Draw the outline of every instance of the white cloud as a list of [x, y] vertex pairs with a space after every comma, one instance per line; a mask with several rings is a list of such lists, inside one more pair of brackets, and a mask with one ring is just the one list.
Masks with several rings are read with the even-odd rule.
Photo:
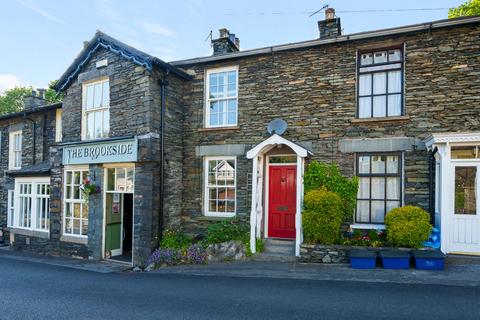
[[21, 80], [18, 76], [11, 74], [0, 74], [0, 93], [1, 93], [6, 90], [14, 88], [20, 86], [22, 86], [22, 82]]
[[20, 0], [16, 0], [16, 2], [27, 8], [32, 10], [38, 14], [47, 18], [57, 23], [61, 24], [65, 24], [67, 23], [63, 20], [49, 13], [32, 2], [30, 1]]
[[137, 24], [147, 32], [158, 35], [163, 36], [169, 37], [173, 37], [175, 34], [173, 30], [167, 27], [161, 25], [157, 23], [151, 22], [141, 21]]

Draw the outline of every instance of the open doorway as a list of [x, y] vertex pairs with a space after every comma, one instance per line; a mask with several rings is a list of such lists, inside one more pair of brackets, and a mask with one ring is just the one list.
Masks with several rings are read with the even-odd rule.
[[107, 258], [132, 264], [133, 235], [133, 168], [107, 168], [106, 173], [105, 208], [105, 251], [104, 256]]

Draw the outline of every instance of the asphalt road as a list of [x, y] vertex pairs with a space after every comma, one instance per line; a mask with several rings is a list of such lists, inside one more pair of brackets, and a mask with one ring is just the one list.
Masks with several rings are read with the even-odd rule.
[[29, 262], [0, 258], [0, 319], [216, 319], [410, 319], [480, 319], [480, 287], [465, 287], [330, 281], [315, 281], [284, 279], [270, 279], [227, 277], [209, 277], [140, 273], [103, 274]]

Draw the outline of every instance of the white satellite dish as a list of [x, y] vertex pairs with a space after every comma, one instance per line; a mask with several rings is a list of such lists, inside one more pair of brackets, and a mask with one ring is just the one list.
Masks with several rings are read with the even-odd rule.
[[267, 128], [268, 133], [272, 135], [275, 134], [282, 135], [286, 130], [288, 126], [287, 122], [285, 120], [277, 118], [277, 119], [272, 120], [268, 125]]

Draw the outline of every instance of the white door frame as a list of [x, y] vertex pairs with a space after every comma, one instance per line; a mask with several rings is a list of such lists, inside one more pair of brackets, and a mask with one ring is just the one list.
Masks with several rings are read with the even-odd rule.
[[[465, 218], [472, 220], [476, 220], [480, 219], [478, 215], [480, 215], [479, 208], [480, 210], [480, 159], [471, 161], [471, 160], [456, 160], [451, 159], [451, 179], [449, 187], [451, 196], [451, 200], [448, 206], [448, 215], [445, 220], [449, 229], [448, 236], [449, 241], [448, 248], [450, 253], [476, 254], [480, 254], [480, 248], [479, 251], [472, 251], [471, 248], [475, 244], [454, 244], [454, 241], [456, 229], [456, 219]], [[476, 215], [471, 215], [455, 214], [455, 167], [475, 167], [476, 169], [475, 193], [476, 201]], [[478, 221], [474, 221], [474, 223], [479, 223]], [[475, 224], [471, 227], [474, 228]], [[480, 247], [480, 246], [480, 244], [476, 246]]]
[[[269, 163], [270, 157], [274, 156], [279, 157], [293, 156], [297, 157], [297, 154], [276, 154], [272, 155], [264, 155], [265, 161], [265, 171], [264, 196], [264, 210], [263, 215], [264, 219], [264, 238], [267, 239], [269, 238], [268, 233], [269, 211], [269, 182], [270, 176], [269, 178], [270, 169], [269, 171], [270, 166], [284, 166], [289, 165], [287, 166], [297, 165], [297, 162], [271, 164]], [[258, 224], [261, 225], [261, 222]], [[298, 166], [296, 169], [298, 170]]]
[[[113, 164], [103, 164], [103, 192], [102, 190], [103, 197], [103, 212], [102, 235], [102, 259], [106, 258], [105, 252], [106, 254], [106, 193], [114, 193], [118, 191], [107, 191], [107, 186], [108, 180], [107, 169], [114, 168], [133, 168], [133, 192], [117, 192], [125, 194], [125, 193], [132, 194], [132, 242], [132, 259], [131, 263], [133, 266], [134, 250], [134, 231], [133, 222], [135, 218], [135, 171], [135, 163], [117, 163]], [[123, 234], [123, 202], [122, 204], [122, 236]], [[121, 245], [123, 251], [123, 242]]]

